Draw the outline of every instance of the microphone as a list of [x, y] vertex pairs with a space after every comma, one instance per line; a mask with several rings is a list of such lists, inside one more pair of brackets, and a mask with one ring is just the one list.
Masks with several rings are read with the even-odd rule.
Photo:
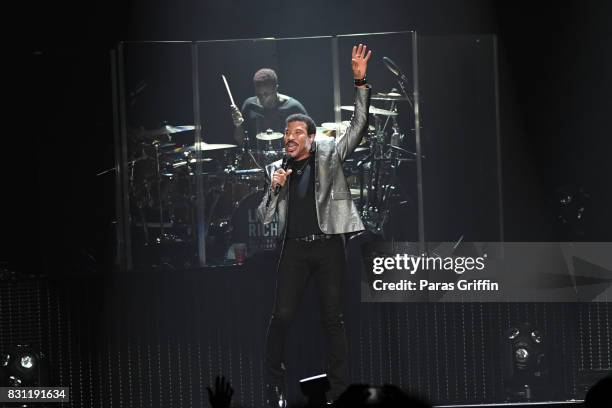
[[385, 57], [382, 58], [383, 62], [390, 71], [395, 75], [402, 80], [407, 82], [408, 80], [401, 70], [394, 61], [389, 58], [385, 56]]
[[[281, 168], [286, 171], [289, 163], [292, 159], [288, 154], [284, 154], [281, 165]], [[277, 195], [279, 194], [281, 186], [279, 183], [275, 188], [274, 190], [274, 194]]]

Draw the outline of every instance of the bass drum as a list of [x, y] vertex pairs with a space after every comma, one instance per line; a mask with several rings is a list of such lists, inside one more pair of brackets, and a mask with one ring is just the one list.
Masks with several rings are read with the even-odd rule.
[[258, 252], [274, 250], [277, 248], [277, 242], [281, 233], [278, 222], [278, 216], [276, 213], [273, 220], [269, 225], [263, 225], [257, 218], [257, 208], [261, 202], [266, 192], [262, 191], [258, 191], [250, 194], [243, 199], [239, 204], [231, 219], [232, 228], [231, 230], [230, 247], [228, 251], [228, 259], [233, 259], [234, 255], [234, 246], [237, 244], [246, 244], [247, 248], [247, 257], [251, 257]]

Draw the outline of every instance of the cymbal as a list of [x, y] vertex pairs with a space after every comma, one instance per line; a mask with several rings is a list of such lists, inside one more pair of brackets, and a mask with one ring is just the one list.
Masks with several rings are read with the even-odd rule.
[[140, 133], [140, 136], [150, 138], [165, 135], [194, 130], [195, 126], [191, 125], [177, 126], [166, 125], [156, 129], [145, 130]]
[[334, 137], [345, 132], [351, 122], [344, 121], [346, 122], [335, 123], [337, 122], [327, 122], [321, 123], [321, 126], [317, 128], [317, 132], [328, 136]]
[[163, 143], [159, 144], [159, 148], [162, 150], [167, 151], [175, 150], [176, 148], [176, 144], [171, 142], [166, 142], [168, 143]]
[[347, 128], [350, 124], [350, 121], [343, 121], [339, 123], [335, 122], [325, 122], [321, 123], [321, 127], [322, 127], [327, 130], [332, 130], [343, 129]]
[[[397, 112], [395, 112], [378, 108], [371, 106], [369, 108], [369, 113], [372, 114], [376, 114], [386, 116], [397, 116]], [[354, 111], [354, 106], [350, 105], [352, 106], [341, 106], [340, 109], [343, 110], [350, 111]]]
[[376, 100], [395, 101], [409, 101], [406, 97], [401, 94], [393, 92], [388, 92], [390, 93], [378, 93], [372, 96], [371, 97], [372, 100]]
[[226, 149], [236, 148], [237, 146], [238, 145], [228, 144], [209, 144], [204, 142], [200, 142], [202, 143], [191, 145], [193, 146], [188, 146], [184, 148], [184, 151], [208, 151]]
[[[347, 130], [350, 125], [350, 121], [343, 121], [341, 122], [327, 122], [321, 123], [321, 126], [317, 127], [317, 134], [322, 134], [333, 137], [337, 136], [337, 131], [340, 130], [340, 134]], [[375, 131], [375, 127], [372, 125], [368, 125], [368, 131], [371, 132]]]
[[275, 140], [283, 138], [283, 134], [278, 132], [274, 132], [270, 130], [268, 130], [268, 131], [260, 133], [256, 135], [256, 138], [260, 140], [267, 141]]

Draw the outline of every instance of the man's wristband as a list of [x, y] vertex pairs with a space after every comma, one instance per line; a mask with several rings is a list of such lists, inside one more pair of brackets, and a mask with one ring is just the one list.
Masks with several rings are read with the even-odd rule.
[[365, 77], [361, 79], [354, 79], [354, 82], [355, 86], [362, 86], [367, 84], [367, 81]]

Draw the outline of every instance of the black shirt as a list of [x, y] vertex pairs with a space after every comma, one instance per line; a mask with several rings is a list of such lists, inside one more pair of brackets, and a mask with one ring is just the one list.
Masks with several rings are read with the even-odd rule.
[[284, 133], [286, 124], [285, 123], [286, 118], [291, 115], [297, 113], [307, 114], [303, 105], [295, 99], [289, 96], [279, 94], [280, 103], [275, 109], [265, 109], [259, 102], [258, 98], [255, 96], [246, 99], [242, 108], [242, 112], [244, 120], [243, 129], [248, 133], [248, 137], [253, 141], [257, 134], [266, 132], [266, 130], [271, 129], [275, 132]]
[[316, 209], [315, 192], [315, 181], [314, 154], [308, 158], [298, 161], [293, 161], [291, 164], [292, 173], [289, 177], [289, 189], [287, 237], [292, 238], [302, 237], [315, 234], [323, 234], [319, 226]]

